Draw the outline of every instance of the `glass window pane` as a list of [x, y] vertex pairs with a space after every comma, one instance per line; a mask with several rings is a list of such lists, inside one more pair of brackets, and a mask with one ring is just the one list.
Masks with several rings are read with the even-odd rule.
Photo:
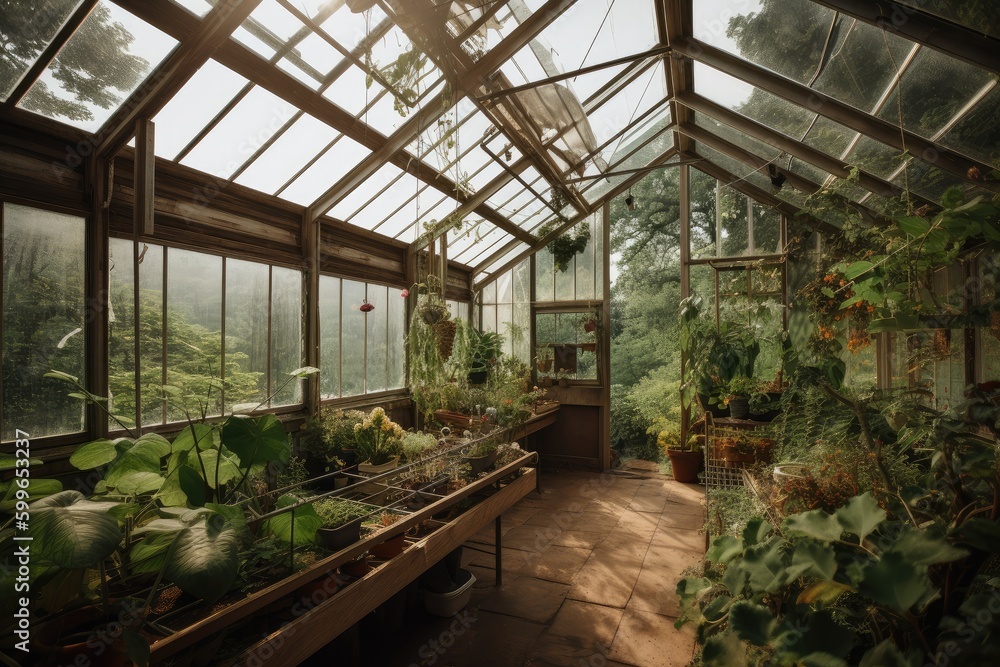
[[302, 402], [302, 379], [293, 379], [281, 388], [288, 378], [290, 373], [302, 366], [302, 273], [296, 270], [280, 267], [272, 267], [271, 309], [271, 392], [275, 394], [271, 402], [273, 406], [298, 404]]
[[50, 0], [43, 2], [29, 2], [25, 0], [14, 0], [5, 4], [3, 17], [0, 21], [0, 37], [4, 44], [3, 57], [0, 61], [0, 101], [6, 101], [10, 94], [42, 53], [51, 43], [56, 34], [80, 5], [83, 0]]
[[989, 94], [984, 97], [975, 108], [942, 138], [941, 143], [946, 146], [996, 167], [1000, 167], [1000, 86], [995, 86]]
[[366, 393], [383, 391], [388, 388], [388, 382], [387, 315], [388, 311], [387, 296], [387, 287], [369, 284], [367, 288], [368, 303], [375, 308], [365, 314], [367, 339], [366, 360]]
[[320, 345], [320, 375], [321, 399], [336, 398], [340, 396], [340, 324], [341, 312], [340, 301], [341, 279], [321, 275], [319, 289]]
[[2, 436], [4, 440], [15, 439], [16, 430], [27, 432], [32, 438], [81, 431], [84, 427], [84, 403], [67, 395], [71, 389], [66, 383], [41, 376], [50, 370], [63, 371], [84, 380], [85, 360], [85, 266], [84, 218], [12, 204], [3, 204], [3, 349], [2, 370], [3, 416]]
[[[109, 392], [108, 411], [128, 428], [134, 426], [136, 419], [136, 360], [135, 353], [134, 262], [132, 241], [112, 238], [109, 247], [110, 262], [108, 332], [108, 372]], [[108, 424], [110, 429], [115, 430], [120, 426], [112, 421]]]
[[549, 302], [554, 300], [554, 266], [552, 253], [546, 248], [534, 254], [535, 261], [536, 281], [536, 301], [543, 302]]
[[917, 10], [933, 14], [971, 29], [975, 32], [1000, 38], [1000, 5], [994, 2], [956, 2], [952, 0], [897, 0], [902, 4], [907, 5]]
[[180, 249], [168, 249], [167, 254], [167, 384], [180, 389], [182, 394], [169, 397], [167, 409], [167, 421], [181, 421], [192, 415], [198, 415], [203, 407], [209, 416], [222, 414], [221, 386], [222, 258]]
[[394, 288], [388, 288], [388, 380], [387, 389], [395, 389], [405, 387], [406, 383], [405, 372], [405, 311], [406, 301], [401, 295], [401, 290]]
[[365, 314], [360, 308], [366, 297], [366, 285], [362, 282], [344, 280], [342, 298], [342, 397], [364, 394], [365, 390], [365, 343], [366, 339]]
[[160, 246], [142, 244], [140, 251], [139, 281], [140, 293], [140, 323], [142, 328], [140, 358], [141, 408], [140, 416], [143, 425], [152, 425], [164, 423], [165, 402], [162, 397], [163, 373], [163, 314], [164, 304], [163, 265], [164, 248]]
[[913, 47], [912, 43], [872, 26], [842, 16], [838, 22], [836, 42], [831, 49], [829, 60], [813, 87], [819, 91], [869, 113], [884, 95], [887, 87], [893, 83], [898, 67], [902, 64]]
[[286, 188], [277, 193], [280, 197], [301, 205], [309, 205], [372, 152], [347, 137], [341, 136], [339, 140]]
[[265, 401], [268, 395], [268, 323], [269, 267], [265, 264], [234, 259], [226, 259], [226, 268], [225, 407], [226, 412], [232, 411], [235, 406], [249, 405], [255, 407]]
[[176, 45], [176, 41], [107, 0], [101, 0], [17, 106], [94, 133], [143, 82], [146, 77]]
[[555, 301], [575, 300], [575, 284], [576, 264], [580, 256], [576, 255], [569, 261], [565, 270], [555, 270]]

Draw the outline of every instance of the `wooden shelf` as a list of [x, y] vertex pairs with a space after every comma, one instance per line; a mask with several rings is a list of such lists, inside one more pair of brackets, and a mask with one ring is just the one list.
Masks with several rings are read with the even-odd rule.
[[[264, 613], [305, 586], [329, 576], [342, 564], [357, 557], [393, 535], [404, 531], [523, 470], [521, 475], [466, 512], [419, 541], [412, 544], [399, 556], [385, 563], [300, 617], [247, 652], [237, 664], [255, 664], [257, 651], [274, 651], [275, 656], [281, 655], [280, 665], [294, 665], [312, 654], [417, 577], [536, 487], [536, 471], [525, 466], [533, 461], [535, 454], [526, 452], [523, 456], [398, 521], [388, 530], [368, 536], [301, 571], [292, 575], [152, 644], [150, 665], [160, 664], [180, 651], [205, 641], [225, 629], [258, 613]], [[313, 622], [317, 624], [291, 642], [283, 640], [289, 630]]]

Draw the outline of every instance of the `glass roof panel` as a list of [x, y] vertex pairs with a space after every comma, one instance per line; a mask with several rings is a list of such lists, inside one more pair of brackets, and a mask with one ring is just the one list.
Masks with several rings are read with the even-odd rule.
[[858, 133], [840, 124], [821, 116], [817, 116], [810, 130], [803, 140], [803, 143], [828, 155], [839, 158], [843, 155], [854, 140], [858, 137]]
[[263, 0], [240, 27], [233, 33], [233, 37], [268, 61], [297, 33], [301, 33], [299, 40], [307, 34], [305, 25], [297, 18], [274, 0]]
[[804, 205], [806, 195], [792, 188], [785, 186], [776, 191], [770, 183], [769, 179], [761, 169], [754, 169], [744, 163], [702, 144], [698, 144], [696, 150], [698, 154], [724, 169], [741, 181], [745, 181], [766, 193], [770, 193], [777, 198], [800, 207]]
[[527, 244], [520, 243], [501, 258], [494, 262], [483, 271], [481, 275], [484, 276], [490, 276], [493, 272], [497, 271], [520, 254], [524, 252], [528, 248]]
[[484, 230], [481, 232], [477, 229], [476, 233], [470, 234], [470, 239], [469, 246], [451, 256], [459, 263], [467, 264], [471, 264], [474, 258], [484, 253], [486, 248], [498, 243], [506, 243], [513, 239], [513, 237], [500, 229], [495, 227], [489, 226], [489, 231]]
[[901, 151], [881, 143], [866, 136], [862, 136], [846, 158], [846, 162], [884, 179], [891, 178], [892, 174], [904, 163]]
[[910, 160], [904, 172], [900, 172], [892, 182], [902, 188], [908, 187], [911, 191], [931, 201], [938, 202], [947, 189], [952, 187], [965, 185], [966, 181], [957, 176], [941, 170], [927, 163], [917, 160]]
[[[348, 220], [371, 200], [375, 198], [385, 187], [396, 181], [403, 172], [397, 167], [390, 163], [385, 163], [374, 173], [326, 212], [327, 215], [340, 220]], [[382, 220], [389, 211], [385, 211], [385, 213], [370, 222], [370, 227]]]
[[837, 42], [831, 52], [829, 60], [813, 86], [817, 90], [862, 110], [871, 112], [882, 98], [888, 86], [894, 82], [898, 68], [902, 67], [914, 44], [890, 33], [856, 20], [841, 17]]
[[[638, 137], [630, 146], [628, 151], [618, 151], [621, 155], [616, 162], [609, 166], [608, 172], [625, 171], [642, 168], [648, 165], [668, 151], [674, 148], [674, 132], [666, 129], [647, 137]], [[597, 179], [589, 184], [583, 191], [583, 196], [589, 203], [593, 204], [611, 190], [631, 177], [631, 174], [626, 173]]]
[[185, 165], [227, 179], [290, 119], [297, 112], [293, 106], [259, 86], [255, 86], [180, 162]]
[[899, 91], [894, 90], [879, 116], [899, 126], [901, 116], [903, 128], [930, 139], [991, 80], [991, 75], [985, 71], [931, 49], [923, 48], [901, 78], [901, 104]]
[[995, 167], [1000, 167], [1000, 86], [995, 85], [973, 110], [955, 125], [941, 140], [941, 144], [970, 156]]
[[695, 92], [720, 105], [738, 112], [770, 128], [793, 137], [802, 137], [808, 129], [816, 114], [761, 89], [753, 86], [699, 62], [694, 62]]
[[896, 0], [900, 3], [921, 11], [936, 15], [949, 21], [957, 23], [970, 29], [974, 32], [1000, 38], [1000, 4], [993, 2], [956, 2], [952, 0]]
[[[348, 50], [352, 50], [387, 17], [378, 4], [363, 12], [353, 12], [348, 5], [342, 3], [340, 8], [320, 25], [323, 30]], [[309, 4], [317, 4], [316, 0], [309, 0]], [[310, 16], [316, 15], [310, 12]]]
[[324, 82], [331, 71], [342, 59], [341, 54], [328, 42], [314, 33], [310, 33], [303, 39], [297, 43], [290, 54], [283, 57], [278, 64], [280, 68], [311, 88], [318, 89]]
[[345, 175], [372, 152], [346, 136], [341, 136], [334, 145], [325, 151], [307, 170], [284, 189], [278, 192], [279, 197], [303, 205], [309, 205]]
[[351, 66], [342, 74], [323, 92], [323, 96], [353, 115], [358, 115], [384, 90], [381, 85], [373, 81], [368, 82], [366, 73], [360, 68], [356, 66]]
[[183, 7], [190, 12], [197, 16], [202, 17], [206, 15], [213, 5], [207, 0], [171, 0], [176, 4]]
[[3, 20], [0, 24], [0, 40], [4, 44], [3, 56], [0, 60], [0, 101], [5, 101], [24, 76], [34, 64], [82, 2], [82, 0], [51, 0], [39, 3], [22, 0], [16, 0], [12, 2], [5, 3]]
[[101, 0], [16, 106], [91, 132], [96, 131], [125, 101], [176, 45], [176, 41], [107, 0]]
[[303, 114], [298, 120], [294, 121], [287, 130], [236, 178], [235, 182], [270, 194], [274, 193], [300, 170], [337, 136], [336, 131], [310, 115]]
[[155, 154], [171, 161], [231, 101], [233, 97], [249, 83], [246, 79], [213, 60], [208, 60], [191, 78], [184, 86], [163, 108], [153, 119], [155, 126]]
[[[729, 0], [699, 0], [692, 3], [694, 36], [700, 40], [802, 83], [807, 81], [819, 64], [830, 32], [834, 12], [809, 0], [771, 0], [762, 4], [760, 0], [739, 1]], [[729, 17], [728, 21], [720, 20], [720, 16]]]

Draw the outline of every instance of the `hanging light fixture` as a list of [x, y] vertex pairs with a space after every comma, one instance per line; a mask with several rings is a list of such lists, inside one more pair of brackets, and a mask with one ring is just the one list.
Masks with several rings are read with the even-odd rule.
[[628, 211], [635, 211], [635, 198], [632, 194], [630, 189], [625, 199], [625, 203]]
[[768, 171], [771, 183], [776, 189], [780, 190], [787, 179], [786, 175], [779, 171], [777, 169], [773, 164], [768, 164]]

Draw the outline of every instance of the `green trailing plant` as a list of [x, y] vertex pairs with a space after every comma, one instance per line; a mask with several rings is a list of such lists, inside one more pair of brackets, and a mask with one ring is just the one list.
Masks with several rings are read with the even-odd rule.
[[471, 373], [487, 372], [496, 364], [503, 354], [503, 338], [499, 333], [487, 331], [480, 331], [473, 328], [469, 332], [469, 368]]
[[[568, 270], [570, 262], [575, 255], [583, 253], [586, 249], [590, 241], [591, 235], [589, 224], [585, 221], [578, 224], [575, 228], [567, 230], [555, 238], [546, 246], [552, 255], [555, 269], [561, 272]], [[546, 236], [556, 229], [556, 225], [563, 221], [557, 219], [543, 226], [539, 231], [539, 236]]]

